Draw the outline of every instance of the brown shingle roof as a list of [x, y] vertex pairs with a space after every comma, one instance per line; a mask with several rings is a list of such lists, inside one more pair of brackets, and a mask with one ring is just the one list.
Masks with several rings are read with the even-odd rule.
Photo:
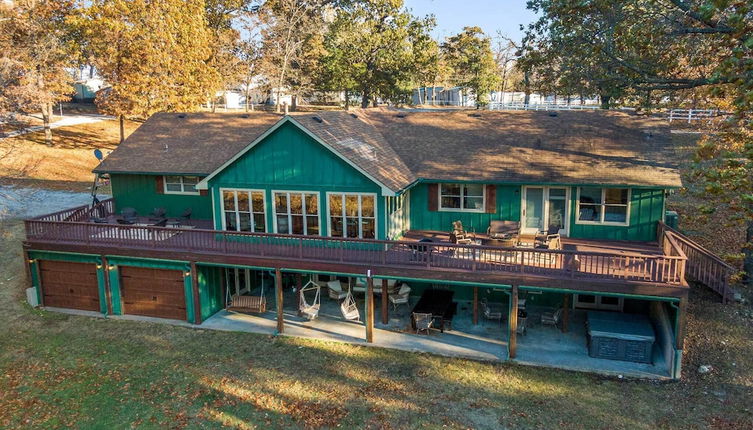
[[176, 173], [205, 175], [213, 171], [244, 148], [282, 118], [283, 116], [269, 113], [230, 114], [194, 113], [187, 114], [171, 113], [158, 113], [153, 115], [112, 152], [94, 171], [113, 173]]
[[[526, 183], [632, 185], [677, 187], [681, 185], [678, 171], [673, 161], [668, 127], [658, 119], [645, 118], [618, 112], [579, 112], [559, 111], [555, 117], [546, 112], [517, 111], [507, 112], [473, 111], [435, 112], [410, 112], [387, 109], [373, 109], [348, 112], [340, 111], [292, 114], [295, 121], [382, 184], [395, 191], [406, 187], [418, 179]], [[212, 173], [281, 119], [280, 115], [267, 113], [235, 114], [163, 114], [153, 115], [94, 170], [100, 172], [189, 173], [204, 175]]]
[[614, 111], [558, 111], [555, 117], [548, 112], [526, 111], [488, 111], [412, 112], [379, 109], [360, 112], [384, 137], [416, 177], [429, 180], [462, 180], [491, 182], [624, 185], [681, 187], [680, 177], [673, 155], [668, 127], [664, 121]]

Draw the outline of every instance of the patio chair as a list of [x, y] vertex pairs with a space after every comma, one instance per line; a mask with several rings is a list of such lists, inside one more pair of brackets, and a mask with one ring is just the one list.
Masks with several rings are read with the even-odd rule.
[[433, 318], [432, 314], [428, 313], [414, 313], [412, 314], [416, 329], [416, 333], [418, 334], [422, 331], [425, 331], [428, 336], [429, 330], [432, 326]]
[[[357, 277], [352, 290], [355, 293], [365, 293], [367, 289], [367, 279], [364, 277]], [[382, 294], [381, 280], [376, 280], [375, 278], [374, 282], [373, 289], [374, 294]], [[388, 288], [389, 288], [395, 285], [397, 281], [393, 279], [388, 279]]]
[[[300, 291], [299, 298], [299, 314], [303, 317], [310, 321], [318, 317], [321, 304], [320, 303], [320, 286], [313, 281], [309, 281]], [[307, 300], [306, 294], [311, 294], [312, 291], [314, 295], [311, 301]]]
[[546, 312], [542, 313], [541, 318], [541, 322], [542, 326], [545, 325], [549, 325], [557, 327], [561, 318], [563, 312], [563, 308], [559, 308], [553, 312]]
[[129, 221], [129, 224], [132, 224], [138, 221], [138, 216], [137, 212], [134, 208], [130, 207], [126, 207], [121, 210], [121, 216], [123, 220], [128, 221]]
[[496, 304], [491, 304], [486, 301], [486, 299], [482, 299], [480, 303], [483, 317], [489, 320], [498, 320], [501, 322], [503, 318], [503, 309], [502, 305]]
[[357, 303], [355, 299], [352, 294], [348, 291], [345, 298], [340, 306], [341, 313], [344, 319], [348, 321], [353, 321], [360, 322], [360, 314]]
[[118, 224], [123, 225], [131, 225], [135, 224], [135, 221], [133, 221], [121, 218], [117, 218], [116, 221]]
[[557, 248], [551, 248], [551, 242], [555, 241], [557, 245], [560, 240], [560, 235], [559, 233], [560, 227], [556, 225], [550, 225], [547, 230], [541, 231], [536, 234], [534, 241], [534, 248], [545, 249], [559, 249]]
[[450, 234], [450, 239], [451, 243], [468, 245], [473, 243], [473, 239], [471, 237], [464, 229], [461, 221], [457, 220], [452, 223], [452, 231]]
[[154, 208], [153, 210], [149, 215], [149, 221], [159, 221], [165, 218], [166, 213], [166, 209], [161, 207], [159, 208]]
[[389, 301], [393, 306], [393, 310], [396, 311], [398, 306], [402, 304], [409, 305], [409, 299], [411, 288], [406, 284], [402, 284], [398, 290], [394, 292], [389, 295]]
[[490, 239], [505, 240], [515, 240], [516, 243], [520, 234], [520, 222], [516, 221], [492, 220], [487, 230], [487, 234]]
[[167, 218], [162, 218], [156, 222], [152, 224], [152, 226], [161, 227], [166, 227], [167, 221], [168, 221]]
[[335, 300], [339, 300], [347, 298], [348, 293], [343, 289], [341, 281], [337, 280], [327, 282], [328, 293], [330, 298]]

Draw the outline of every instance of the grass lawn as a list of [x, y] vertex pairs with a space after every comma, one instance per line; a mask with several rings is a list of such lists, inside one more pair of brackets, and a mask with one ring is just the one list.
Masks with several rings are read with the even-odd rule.
[[[26, 284], [20, 249], [22, 223], [8, 220], [2, 227], [0, 250], [0, 391], [0, 428], [217, 428], [228, 425], [243, 428], [535, 428], [621, 429], [692, 428], [738, 429], [753, 428], [753, 311], [741, 305], [721, 306], [699, 290], [691, 301], [683, 382], [654, 382], [605, 378], [593, 375], [507, 364], [493, 364], [311, 340], [201, 330], [149, 323], [87, 318], [34, 310], [23, 304], [23, 290]], [[703, 375], [696, 373], [700, 364], [711, 364], [715, 370]]]

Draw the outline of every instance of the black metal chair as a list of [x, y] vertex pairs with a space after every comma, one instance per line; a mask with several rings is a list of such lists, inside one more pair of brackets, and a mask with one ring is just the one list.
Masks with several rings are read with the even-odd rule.
[[149, 220], [152, 221], [158, 221], [163, 219], [166, 215], [166, 210], [167, 209], [159, 207], [161, 208], [154, 208], [154, 209], [149, 215]]
[[559, 232], [560, 228], [558, 225], [550, 225], [547, 230], [541, 231], [536, 234], [534, 241], [534, 247], [541, 249], [552, 249], [553, 242], [560, 240], [560, 236]]
[[126, 207], [121, 210], [121, 212], [122, 220], [127, 221], [125, 224], [133, 224], [138, 220], [138, 216], [137, 212], [134, 208], [130, 207]]

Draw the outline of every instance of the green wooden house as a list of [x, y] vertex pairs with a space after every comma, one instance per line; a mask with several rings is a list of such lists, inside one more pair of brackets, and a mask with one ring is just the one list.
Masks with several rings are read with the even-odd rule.
[[[687, 286], [684, 270], [688, 259], [663, 223], [666, 195], [681, 185], [666, 127], [660, 121], [614, 112], [413, 112], [377, 109], [285, 115], [256, 114], [163, 113], [152, 116], [94, 170], [109, 179], [113, 197], [93, 207], [75, 208], [27, 221], [27, 254], [33, 284], [44, 307], [72, 308], [113, 315], [129, 314], [178, 319], [197, 324], [225, 315], [233, 297], [256, 296], [266, 290], [269, 312], [277, 312], [277, 331], [285, 331], [284, 306], [297, 307], [298, 300], [284, 300], [288, 286], [320, 285], [322, 303], [328, 303], [327, 282], [339, 279], [345, 287], [362, 285], [363, 323], [368, 341], [374, 340], [374, 309], [380, 309], [382, 327], [387, 330], [391, 313], [411, 316], [410, 306], [399, 307], [390, 301], [401, 285], [410, 285], [408, 305], [438, 290], [452, 290], [454, 310], [446, 320], [463, 321], [462, 309], [475, 327], [501, 308], [499, 335], [505, 342], [498, 358], [566, 367], [558, 362], [539, 362], [518, 339], [531, 319], [545, 321], [549, 310], [560, 310], [554, 324], [562, 331], [583, 331], [584, 319], [606, 312], [644, 319], [653, 332], [645, 372], [667, 377], [679, 377]], [[595, 362], [616, 363], [601, 356], [610, 348], [619, 348], [620, 363], [630, 363], [631, 333], [602, 338], [603, 352], [585, 350]], [[497, 241], [487, 233], [492, 222], [512, 221], [515, 240]], [[595, 335], [583, 332], [583, 338], [594, 345]]]

